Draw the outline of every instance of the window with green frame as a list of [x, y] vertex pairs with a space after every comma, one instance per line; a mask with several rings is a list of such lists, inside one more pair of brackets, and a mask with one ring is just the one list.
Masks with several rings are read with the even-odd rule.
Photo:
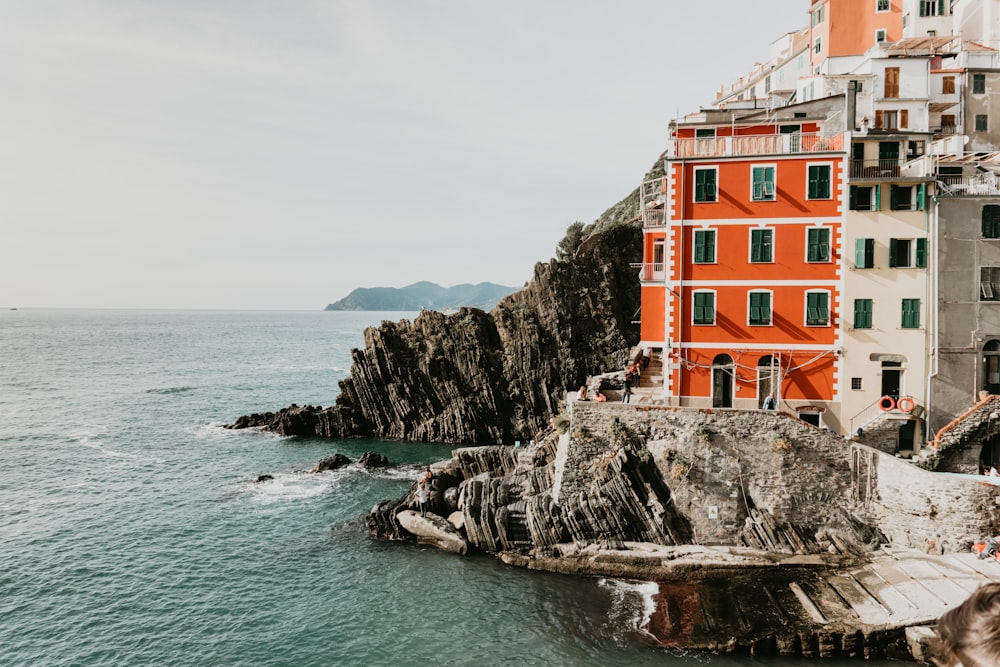
[[751, 229], [751, 246], [750, 261], [753, 263], [764, 263], [773, 262], [773, 229]]
[[811, 228], [807, 230], [807, 262], [827, 262], [831, 260], [830, 245], [830, 228]]
[[920, 329], [920, 299], [902, 299], [902, 310], [901, 327], [905, 329]]
[[891, 185], [890, 190], [890, 209], [894, 211], [909, 210], [924, 210], [925, 204], [925, 184], [920, 183], [916, 186], [909, 186]]
[[873, 303], [872, 299], [854, 299], [854, 329], [872, 329], [872, 311]]
[[973, 94], [984, 94], [986, 90], [985, 74], [981, 73], [973, 74]]
[[700, 169], [695, 169], [695, 202], [717, 202], [717, 169], [713, 168], [702, 168]]
[[757, 326], [766, 326], [771, 324], [771, 294], [768, 292], [749, 292], [749, 324]]
[[855, 268], [859, 269], [866, 268], [874, 268], [874, 249], [875, 243], [874, 239], [868, 238], [860, 238], [855, 240]]
[[715, 292], [694, 292], [693, 297], [693, 324], [698, 325], [715, 325]]
[[752, 166], [752, 201], [773, 201], [775, 198], [775, 166]]
[[810, 165], [808, 168], [808, 176], [807, 199], [831, 199], [831, 177], [832, 169], [831, 165]]
[[829, 325], [829, 294], [826, 292], [808, 292], [806, 295], [806, 324], [809, 326], [825, 326]]
[[1000, 238], [1000, 205], [991, 204], [983, 206], [982, 215], [982, 234], [983, 238], [989, 238], [993, 239]]
[[716, 260], [716, 230], [694, 230], [694, 263], [714, 263]]

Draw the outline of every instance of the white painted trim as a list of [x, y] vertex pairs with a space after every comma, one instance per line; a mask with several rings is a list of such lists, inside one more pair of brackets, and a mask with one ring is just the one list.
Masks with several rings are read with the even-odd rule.
[[775, 351], [779, 352], [796, 351], [828, 352], [833, 353], [839, 348], [833, 345], [813, 344], [773, 343], [753, 343], [741, 340], [737, 341], [730, 340], [723, 342], [698, 342], [682, 343], [674, 342], [673, 345], [681, 349], [705, 349], [728, 350], [736, 349], [745, 350]]
[[[832, 288], [840, 284], [839, 279], [819, 280], [765, 280], [758, 279], [754, 280], [686, 280], [681, 283], [681, 288], [740, 287], [761, 287], [765, 285], [772, 287], [776, 286], [797, 287], [814, 287], [819, 288], [828, 287]], [[672, 285], [677, 286], [676, 280]]]
[[[792, 218], [770, 218], [760, 217], [731, 219], [727, 218], [709, 219], [687, 219], [674, 222], [687, 227], [699, 227], [709, 225], [713, 227], [726, 226], [774, 226], [785, 225], [808, 226], [827, 226], [840, 224], [841, 213], [829, 216], [816, 216]], [[813, 201], [830, 201], [828, 200], [809, 200]]]

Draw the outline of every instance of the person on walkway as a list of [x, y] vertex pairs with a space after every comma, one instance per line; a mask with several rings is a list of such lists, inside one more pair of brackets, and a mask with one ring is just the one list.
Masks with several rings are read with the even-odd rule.
[[594, 402], [606, 402], [607, 398], [603, 392], [599, 388], [594, 395]]
[[631, 394], [632, 393], [631, 388], [630, 376], [626, 374], [623, 384], [623, 388], [621, 402], [625, 403], [629, 403]]
[[582, 385], [579, 390], [577, 396], [577, 401], [585, 401], [589, 400], [587, 394], [587, 389], [586, 385]]
[[645, 370], [648, 366], [651, 360], [651, 349], [647, 346], [642, 347], [642, 365], [641, 363], [642, 370]]
[[417, 498], [422, 518], [426, 516], [426, 506], [429, 499], [429, 489], [427, 485], [424, 481], [418, 483]]
[[941, 667], [996, 667], [1000, 663], [1000, 583], [995, 582], [984, 585], [976, 590], [965, 602], [941, 616], [937, 625], [939, 659], [935, 662]]
[[773, 393], [769, 393], [765, 399], [763, 403], [763, 410], [777, 410], [777, 402], [775, 397]]

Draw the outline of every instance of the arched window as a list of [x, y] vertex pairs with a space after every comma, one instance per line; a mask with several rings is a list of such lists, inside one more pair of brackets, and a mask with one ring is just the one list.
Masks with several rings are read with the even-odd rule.
[[983, 384], [983, 389], [987, 391], [991, 394], [1000, 394], [1000, 340], [993, 339], [986, 342], [983, 348], [983, 363], [984, 367]]
[[735, 386], [733, 360], [728, 354], [720, 354], [713, 359], [712, 380], [712, 406], [719, 408], [729, 408], [733, 406], [734, 390]]

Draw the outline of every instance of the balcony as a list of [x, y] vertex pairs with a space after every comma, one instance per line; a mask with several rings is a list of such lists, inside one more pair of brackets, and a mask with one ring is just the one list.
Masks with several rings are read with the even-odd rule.
[[817, 133], [796, 133], [792, 134], [746, 135], [730, 137], [713, 137], [679, 138], [675, 140], [671, 154], [673, 158], [713, 157], [732, 157], [822, 152], [837, 152], [843, 150], [843, 134], [828, 136]]
[[632, 265], [640, 269], [639, 274], [640, 281], [664, 281], [666, 277], [665, 270], [665, 264], [661, 262], [659, 263], [648, 263]]
[[850, 160], [850, 174], [852, 178], [864, 178], [868, 179], [891, 178], [896, 178], [900, 176], [900, 168], [901, 162], [899, 158], [884, 158], [882, 159], [866, 159], [868, 160], [854, 159]]
[[937, 175], [938, 194], [945, 197], [1000, 195], [1000, 187], [997, 174], [989, 173], [970, 176], [944, 175]]

